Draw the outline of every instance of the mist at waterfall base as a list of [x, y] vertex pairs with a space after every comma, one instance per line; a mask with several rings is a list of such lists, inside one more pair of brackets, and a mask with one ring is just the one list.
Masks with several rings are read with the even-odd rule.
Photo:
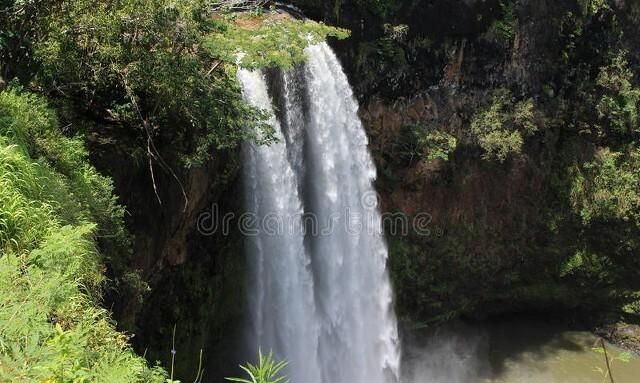
[[[456, 323], [433, 329], [403, 331], [403, 355], [401, 379], [402, 383], [600, 383], [609, 381], [606, 375], [606, 362], [602, 353], [593, 350], [601, 347], [600, 339], [590, 332], [579, 330], [565, 322], [538, 317], [515, 317], [495, 319], [489, 322]], [[607, 343], [607, 350], [610, 360], [616, 360], [611, 365], [615, 383], [637, 383], [640, 370], [640, 358], [633, 355], [627, 363], [618, 360], [625, 351]]]
[[[263, 147], [250, 142], [243, 145], [245, 209], [258, 218], [275, 218], [277, 235], [256, 223], [251, 229], [257, 234], [245, 237], [245, 246], [250, 265], [248, 281], [248, 305], [250, 314], [246, 344], [251, 358], [255, 358], [259, 349], [289, 363], [286, 372], [292, 383], [564, 383], [596, 383], [602, 381], [602, 375], [594, 369], [602, 363], [601, 356], [591, 350], [597, 338], [588, 333], [579, 332], [538, 321], [499, 322], [481, 325], [459, 324], [428, 331], [403, 331], [402, 359], [399, 345], [398, 328], [392, 306], [392, 292], [386, 267], [387, 251], [380, 229], [380, 213], [367, 198], [375, 194], [372, 184], [377, 174], [367, 149], [367, 137], [357, 114], [358, 105], [337, 59], [326, 43], [306, 48], [307, 60], [301, 67], [286, 73], [279, 71], [258, 72], [239, 69], [238, 76], [245, 99], [251, 104], [270, 113], [277, 142]], [[640, 361], [634, 359], [630, 365], [620, 365], [616, 383], [631, 383], [635, 372], [640, 371]], [[334, 222], [326, 233], [311, 235], [302, 216], [312, 215], [319, 224]], [[362, 218], [360, 230], [346, 230], [339, 220], [347, 211]]]

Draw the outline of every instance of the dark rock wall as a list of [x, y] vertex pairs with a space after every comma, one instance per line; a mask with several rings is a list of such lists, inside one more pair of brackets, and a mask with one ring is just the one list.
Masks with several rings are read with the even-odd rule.
[[[628, 50], [630, 62], [638, 68], [638, 19], [633, 17], [638, 8], [630, 1], [609, 2], [610, 10], [591, 15], [584, 9], [589, 2], [568, 0], [476, 1], [388, 1], [391, 9], [381, 13], [372, 5], [386, 2], [297, 0], [297, 4], [312, 17], [352, 29], [352, 38], [334, 43], [361, 103], [361, 115], [371, 140], [370, 145], [379, 173], [378, 186], [384, 211], [412, 216], [426, 212], [431, 218], [429, 235], [389, 235], [390, 260], [400, 316], [414, 320], [438, 321], [460, 316], [482, 317], [494, 314], [534, 310], [565, 312], [574, 309], [607, 311], [607, 291], [585, 289], [581, 283], [559, 279], [561, 265], [577, 250], [581, 227], [567, 197], [570, 180], [566, 169], [592, 156], [595, 146], [571, 129], [579, 109], [588, 104], [577, 90], [584, 83], [592, 82], [610, 54], [621, 48]], [[503, 163], [485, 160], [469, 128], [473, 116], [490, 102], [493, 94], [498, 89], [508, 89], [516, 100], [531, 98], [543, 117], [542, 130], [525, 142], [522, 153], [510, 157]], [[446, 131], [457, 138], [458, 146], [448, 161], [425, 161], [418, 158], [407, 158], [408, 126], [421, 126]], [[393, 35], [393, 26], [407, 28], [399, 35]]]

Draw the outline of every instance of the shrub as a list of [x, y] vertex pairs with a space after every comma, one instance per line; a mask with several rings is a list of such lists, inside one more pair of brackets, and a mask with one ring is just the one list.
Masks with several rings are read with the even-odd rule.
[[413, 126], [411, 130], [412, 135], [418, 145], [418, 154], [423, 158], [429, 161], [438, 160], [438, 159], [446, 161], [456, 148], [457, 144], [457, 139], [448, 133], [440, 130], [428, 130], [418, 126]]
[[597, 79], [597, 83], [601, 92], [601, 96], [596, 106], [597, 111], [600, 124], [600, 134], [604, 136], [614, 136], [640, 134], [640, 89], [632, 86], [633, 73], [629, 67], [626, 58], [626, 52], [622, 51], [614, 55], [611, 59], [609, 64], [601, 68]]
[[576, 170], [571, 193], [571, 201], [574, 209], [581, 217], [584, 223], [587, 224], [594, 220], [613, 220], [617, 219], [633, 222], [640, 227], [640, 175], [637, 170], [640, 166], [640, 150], [632, 149], [627, 153], [615, 152], [605, 148], [600, 150], [593, 161], [585, 163], [581, 171]]
[[525, 137], [535, 134], [539, 128], [535, 113], [535, 107], [532, 99], [516, 102], [512, 98], [509, 92], [501, 90], [494, 96], [490, 105], [476, 114], [473, 118], [471, 124], [471, 131], [480, 146], [484, 151], [483, 158], [503, 162], [509, 155], [520, 153]]

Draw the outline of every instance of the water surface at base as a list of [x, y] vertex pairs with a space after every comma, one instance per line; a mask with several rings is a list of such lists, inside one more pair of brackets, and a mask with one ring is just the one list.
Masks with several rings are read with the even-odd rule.
[[[571, 331], [565, 326], [538, 321], [511, 320], [487, 325], [461, 325], [410, 338], [405, 352], [404, 377], [403, 382], [410, 383], [592, 383], [610, 382], [602, 371], [606, 371], [604, 355], [592, 349], [600, 347], [599, 339], [589, 332]], [[634, 355], [628, 363], [616, 359], [623, 351], [607, 343], [607, 350], [612, 361], [612, 369], [615, 383], [640, 383], [640, 358]]]

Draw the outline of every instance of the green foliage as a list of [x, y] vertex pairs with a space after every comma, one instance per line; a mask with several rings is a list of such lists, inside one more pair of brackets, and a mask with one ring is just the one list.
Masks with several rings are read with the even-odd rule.
[[614, 152], [608, 149], [601, 149], [594, 160], [583, 165], [582, 170], [576, 170], [571, 193], [571, 202], [574, 209], [581, 217], [584, 223], [588, 224], [594, 220], [614, 220], [618, 219], [632, 222], [636, 225], [640, 225], [640, 174], [638, 170], [640, 166], [640, 150], [633, 149], [626, 153]]
[[409, 129], [418, 146], [418, 154], [423, 158], [429, 161], [438, 160], [442, 160], [447, 161], [457, 146], [457, 139], [448, 133], [440, 130], [427, 130], [420, 126], [414, 126]]
[[580, 250], [572, 256], [561, 265], [559, 276], [564, 277], [571, 275], [581, 268], [582, 268], [585, 263], [583, 254]]
[[489, 36], [501, 42], [508, 43], [512, 41], [515, 35], [518, 25], [518, 20], [516, 15], [514, 2], [510, 0], [499, 0], [501, 14], [500, 18], [496, 19], [490, 27], [488, 33]]
[[522, 136], [519, 132], [513, 131], [500, 130], [493, 130], [482, 133], [479, 137], [479, 144], [485, 151], [483, 158], [502, 162], [511, 154], [516, 153], [520, 153], [523, 142]]
[[324, 41], [329, 35], [342, 39], [348, 37], [348, 31], [341, 29], [327, 26], [323, 24], [308, 20], [299, 20], [279, 17], [279, 13], [269, 12], [257, 15], [235, 14], [220, 18], [217, 22], [217, 29], [208, 35], [205, 41], [204, 47], [211, 52], [227, 62], [235, 62], [243, 67], [252, 69], [268, 67], [278, 67], [288, 70], [305, 59], [304, 48], [312, 44]]
[[38, 167], [31, 167], [27, 164], [20, 165], [24, 172], [23, 177], [33, 183], [39, 177], [39, 196], [29, 195], [33, 198], [41, 196], [50, 201], [49, 207], [59, 216], [63, 223], [92, 220], [98, 224], [97, 235], [114, 238], [116, 243], [126, 247], [128, 241], [123, 222], [125, 210], [117, 204], [111, 180], [98, 174], [94, 168], [88, 165], [88, 153], [82, 141], [77, 138], [68, 138], [62, 135], [57, 128], [57, 118], [42, 98], [13, 88], [0, 93], [0, 135], [5, 137], [17, 145], [18, 150], [38, 163]]
[[483, 158], [503, 162], [509, 155], [520, 153], [525, 137], [532, 135], [539, 129], [535, 114], [535, 107], [532, 99], [516, 102], [512, 98], [509, 92], [499, 90], [489, 106], [478, 113], [473, 117], [471, 124], [471, 131], [484, 151]]
[[[385, 85], [380, 89], [391, 90], [397, 90], [400, 86], [403, 75], [408, 68], [407, 53], [401, 44], [393, 36], [394, 32], [390, 32], [379, 39], [359, 43], [356, 55], [354, 59], [354, 65], [363, 76], [359, 81], [359, 85], [369, 88], [374, 88], [380, 86], [381, 79], [385, 79]], [[429, 41], [426, 37], [423, 42], [429, 45]]]
[[53, 9], [59, 2], [52, 0], [3, 0], [0, 4], [0, 88], [4, 79], [11, 80], [15, 77], [27, 81], [31, 76], [35, 66], [32, 52], [33, 44], [44, 31], [41, 24], [42, 16]]
[[7, 253], [0, 260], [0, 293], [2, 297], [0, 314], [0, 380], [15, 382], [106, 382], [162, 382], [164, 375], [161, 370], [148, 370], [145, 361], [134, 354], [127, 345], [127, 338], [115, 331], [106, 311], [98, 307], [92, 297], [103, 276], [99, 271], [98, 258], [91, 236], [92, 226], [66, 226], [59, 229], [43, 241], [41, 246], [28, 254]]
[[611, 294], [610, 300], [617, 299], [619, 309], [636, 301], [638, 288], [635, 277], [639, 263], [635, 255], [640, 247], [638, 232], [640, 232], [640, 175], [637, 170], [640, 165], [640, 151], [634, 148], [630, 148], [624, 152], [615, 152], [605, 147], [597, 151], [593, 160], [572, 168], [570, 174], [572, 181], [568, 197], [572, 208], [581, 225], [579, 241], [580, 247], [565, 275], [581, 283], [588, 283], [591, 287], [603, 286], [610, 287], [615, 286], [616, 292]]
[[593, 15], [597, 14], [606, 9], [610, 9], [610, 7], [607, 0], [581, 0], [583, 10], [586, 15]]
[[563, 264], [561, 266], [559, 276], [561, 278], [568, 278], [572, 280], [588, 281], [593, 289], [602, 286], [610, 286], [615, 283], [617, 278], [616, 267], [610, 258], [593, 252], [586, 249], [579, 250]]
[[596, 106], [599, 118], [601, 135], [607, 136], [612, 135], [627, 135], [640, 133], [640, 88], [634, 87], [632, 83], [633, 79], [633, 74], [626, 59], [626, 52], [619, 52], [612, 57], [609, 64], [601, 68], [597, 80], [597, 84], [601, 90], [602, 94]]
[[287, 383], [290, 381], [285, 377], [281, 375], [282, 371], [286, 366], [288, 362], [274, 360], [271, 351], [268, 355], [264, 355], [259, 349], [259, 360], [257, 366], [247, 362], [246, 366], [241, 365], [240, 368], [245, 371], [249, 378], [243, 378], [229, 377], [224, 379], [234, 382], [243, 383]]
[[4, 251], [19, 251], [32, 248], [41, 236], [48, 233], [50, 222], [53, 221], [54, 207], [47, 201], [43, 201], [40, 197], [43, 193], [38, 184], [40, 168], [37, 164], [32, 163], [21, 151], [19, 146], [13, 145], [4, 137], [0, 137], [0, 207], [0, 254]]
[[13, 89], [0, 93], [0, 381], [65, 383], [98, 382], [162, 382], [166, 376], [161, 369], [148, 369], [144, 360], [134, 354], [127, 344], [127, 337], [117, 332], [106, 311], [99, 304], [104, 277], [101, 257], [97, 249], [97, 236], [110, 234], [126, 243], [122, 220], [124, 211], [115, 203], [110, 182], [88, 165], [84, 147], [79, 140], [66, 138], [59, 133], [56, 118], [40, 98]]
[[[52, 8], [51, 12], [41, 18], [41, 28], [47, 32], [35, 42], [35, 58], [41, 66], [36, 78], [38, 84], [53, 95], [72, 101], [76, 107], [91, 109], [83, 112], [91, 114], [104, 123], [115, 123], [136, 129], [140, 132], [140, 140], [146, 148], [148, 141], [163, 137], [170, 141], [187, 166], [198, 165], [208, 159], [212, 148], [233, 148], [246, 138], [263, 138], [264, 143], [271, 139], [269, 128], [262, 121], [262, 115], [243, 101], [233, 73], [228, 73], [220, 62], [222, 53], [209, 44], [209, 49], [202, 49], [203, 36], [215, 29], [215, 24], [209, 16], [206, 2], [192, 0], [176, 2], [168, 0], [103, 2], [94, 0], [72, 0]], [[156, 159], [159, 155], [151, 147], [149, 156]]]
[[516, 103], [512, 114], [513, 124], [514, 125], [527, 136], [532, 135], [537, 132], [538, 128], [536, 121], [535, 108], [534, 104], [532, 99], [528, 99]]
[[569, 11], [563, 15], [559, 22], [559, 34], [563, 42], [562, 57], [564, 65], [573, 65], [569, 63], [575, 55], [577, 46], [580, 43], [583, 36], [585, 25], [585, 20], [581, 16]]
[[[17, 90], [0, 93], [0, 134], [9, 138], [17, 144], [28, 149], [28, 153], [35, 153], [36, 151], [46, 149], [45, 145], [38, 145], [43, 135], [48, 134], [51, 126], [55, 126], [57, 123], [55, 115], [47, 109], [44, 101], [34, 95], [25, 94], [24, 96], [20, 97]], [[27, 140], [32, 137], [38, 137], [38, 139], [31, 142]]]
[[396, 310], [399, 317], [415, 315], [431, 308], [437, 311], [441, 307], [430, 307], [433, 303], [434, 298], [433, 294], [426, 294], [427, 291], [432, 292], [433, 279], [434, 275], [428, 272], [431, 266], [428, 261], [424, 250], [408, 241], [395, 237], [389, 236], [389, 268], [395, 291], [403, 293], [397, 295]]

